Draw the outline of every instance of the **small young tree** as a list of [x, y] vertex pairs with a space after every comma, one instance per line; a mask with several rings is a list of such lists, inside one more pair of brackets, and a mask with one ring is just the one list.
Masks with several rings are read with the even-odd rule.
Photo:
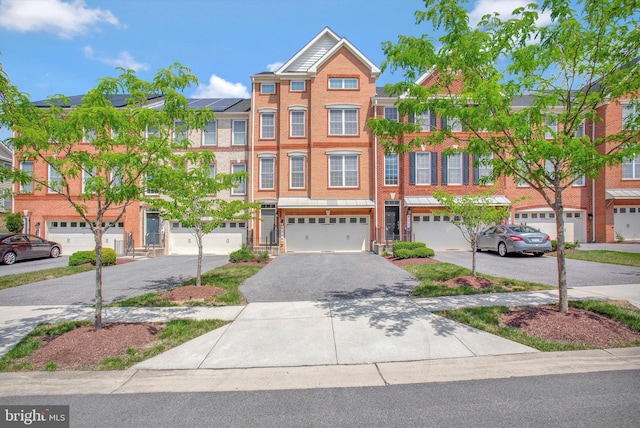
[[86, 223], [94, 235], [96, 255], [95, 306], [95, 329], [102, 327], [102, 237], [112, 224], [116, 224], [122, 217], [131, 203], [143, 198], [145, 191], [145, 177], [161, 167], [164, 161], [172, 156], [174, 150], [186, 147], [187, 141], [175, 141], [173, 137], [174, 123], [178, 121], [192, 129], [202, 128], [213, 114], [210, 109], [196, 110], [189, 108], [182, 91], [198, 81], [188, 68], [174, 64], [168, 68], [159, 70], [151, 82], [138, 79], [133, 70], [119, 69], [121, 74], [116, 77], [103, 79], [84, 96], [80, 105], [69, 107], [68, 100], [61, 96], [50, 99], [48, 108], [35, 107], [26, 95], [10, 84], [7, 74], [0, 72], [0, 97], [4, 103], [0, 111], [0, 123], [8, 125], [15, 132], [11, 142], [18, 159], [30, 160], [46, 168], [34, 168], [33, 172], [22, 171], [18, 168], [3, 169], [1, 178], [13, 180], [23, 184], [34, 183], [34, 191], [44, 188], [63, 197]]
[[253, 215], [253, 210], [259, 207], [260, 203], [250, 203], [243, 200], [226, 200], [218, 198], [220, 192], [234, 188], [243, 181], [247, 180], [247, 172], [240, 172], [229, 174], [213, 174], [211, 166], [214, 160], [214, 154], [210, 151], [192, 151], [184, 153], [177, 153], [160, 168], [154, 174], [152, 185], [159, 190], [163, 197], [148, 200], [152, 207], [158, 210], [164, 218], [181, 222], [184, 227], [191, 228], [196, 239], [198, 250], [196, 281], [197, 286], [201, 285], [202, 262], [203, 252], [203, 239], [205, 235], [212, 232], [223, 225], [225, 221], [238, 220], [249, 220]]
[[5, 215], [5, 224], [8, 231], [12, 233], [20, 233], [24, 226], [24, 221], [20, 213], [10, 213]]
[[[417, 24], [430, 22], [432, 26], [419, 37], [399, 36], [397, 43], [385, 42], [384, 49], [387, 59], [382, 69], [402, 69], [407, 80], [385, 88], [390, 95], [399, 97], [398, 108], [404, 114], [436, 113], [442, 118], [452, 118], [462, 125], [465, 137], [457, 142], [478, 156], [491, 156], [492, 177], [510, 176], [539, 193], [553, 210], [556, 218], [559, 310], [567, 313], [568, 305], [564, 240], [564, 191], [578, 179], [597, 177], [603, 168], [619, 165], [623, 161], [633, 159], [640, 153], [640, 114], [629, 114], [620, 132], [596, 133], [595, 126], [599, 126], [599, 108], [624, 101], [629, 112], [637, 111], [637, 101], [640, 88], [640, 35], [639, 26], [640, 0], [543, 0], [540, 10], [535, 3], [514, 10], [511, 16], [488, 15], [472, 26], [469, 13], [458, 0], [424, 0], [426, 10], [416, 11]], [[458, 139], [445, 124], [427, 136], [416, 135], [421, 129], [414, 124], [376, 118], [368, 123], [385, 149], [401, 152], [425, 145]], [[430, 85], [423, 86], [415, 82], [427, 72]], [[551, 22], [540, 26], [538, 19], [543, 13]], [[590, 133], [584, 132], [584, 124], [596, 124]], [[441, 29], [444, 33], [437, 41], [433, 38]]]
[[448, 193], [441, 189], [438, 189], [432, 194], [446, 209], [437, 210], [436, 214], [449, 216], [453, 224], [458, 227], [466, 241], [470, 243], [472, 252], [472, 276], [476, 276], [476, 265], [477, 237], [483, 228], [491, 224], [497, 223], [508, 217], [513, 204], [503, 204], [497, 205], [493, 198], [491, 190], [486, 190], [482, 192], [472, 194], [458, 195]]

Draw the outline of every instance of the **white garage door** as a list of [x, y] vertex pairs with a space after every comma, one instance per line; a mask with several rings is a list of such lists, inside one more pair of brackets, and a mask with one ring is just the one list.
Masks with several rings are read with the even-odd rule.
[[[203, 254], [228, 254], [241, 248], [243, 243], [246, 242], [246, 222], [230, 222], [208, 234], [203, 237]], [[191, 229], [182, 227], [180, 223], [176, 222], [172, 222], [168, 236], [166, 237], [169, 254], [180, 255], [198, 255], [198, 248], [196, 238]]]
[[412, 218], [413, 222], [412, 227], [413, 237], [414, 241], [425, 243], [427, 247], [436, 250], [470, 250], [472, 245], [465, 239], [460, 229], [451, 222], [447, 216], [429, 214], [427, 215], [414, 215]]
[[288, 252], [320, 252], [324, 251], [349, 252], [369, 251], [369, 218], [365, 216], [356, 216], [348, 217], [287, 217], [286, 224], [286, 247]]
[[[549, 235], [552, 239], [556, 239], [557, 235], [555, 219], [555, 213], [547, 211], [541, 212], [528, 211], [524, 212], [515, 212], [515, 219], [514, 223], [519, 224], [526, 224], [539, 230]], [[565, 211], [565, 217], [564, 221], [565, 225], [565, 242], [571, 242], [577, 241], [582, 242], [586, 242], [586, 227], [584, 211]]]
[[624, 240], [640, 240], [640, 206], [621, 206], [614, 208], [614, 229], [617, 235], [619, 234]]
[[[93, 234], [84, 221], [63, 221], [48, 221], [47, 224], [48, 229], [46, 239], [60, 243], [62, 247], [63, 254], [70, 255], [75, 252], [91, 250], [95, 249], [95, 240]], [[116, 226], [112, 226], [104, 233], [102, 243], [103, 247], [114, 249], [115, 241], [124, 241], [124, 236], [123, 223], [121, 222]]]

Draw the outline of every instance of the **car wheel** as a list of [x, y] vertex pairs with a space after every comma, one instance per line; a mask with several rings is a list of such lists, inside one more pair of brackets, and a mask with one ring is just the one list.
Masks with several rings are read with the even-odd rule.
[[498, 246], [498, 254], [502, 257], [504, 257], [508, 254], [506, 245], [504, 242], [500, 242]]
[[534, 253], [535, 258], [536, 257], [540, 257], [543, 256], [544, 253], [540, 252], [538, 252]]
[[51, 258], [55, 258], [59, 257], [60, 253], [60, 249], [57, 247], [52, 247], [50, 252], [50, 256]]
[[7, 265], [11, 265], [11, 264], [15, 263], [16, 259], [16, 254], [12, 252], [6, 252], [3, 258], [3, 263]]

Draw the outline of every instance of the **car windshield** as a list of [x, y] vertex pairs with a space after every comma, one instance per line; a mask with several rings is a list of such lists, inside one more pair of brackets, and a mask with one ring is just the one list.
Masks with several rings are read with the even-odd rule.
[[515, 226], [508, 228], [512, 231], [516, 233], [539, 233], [539, 230], [529, 226], [523, 226], [525, 225], [521, 226]]

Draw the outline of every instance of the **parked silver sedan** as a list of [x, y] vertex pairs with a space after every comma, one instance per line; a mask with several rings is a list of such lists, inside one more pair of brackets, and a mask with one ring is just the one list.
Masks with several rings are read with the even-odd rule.
[[503, 257], [510, 253], [531, 253], [536, 256], [541, 256], [546, 252], [552, 251], [550, 236], [534, 228], [526, 225], [496, 225], [480, 233], [477, 238], [477, 251], [484, 250], [497, 251], [500, 256]]

